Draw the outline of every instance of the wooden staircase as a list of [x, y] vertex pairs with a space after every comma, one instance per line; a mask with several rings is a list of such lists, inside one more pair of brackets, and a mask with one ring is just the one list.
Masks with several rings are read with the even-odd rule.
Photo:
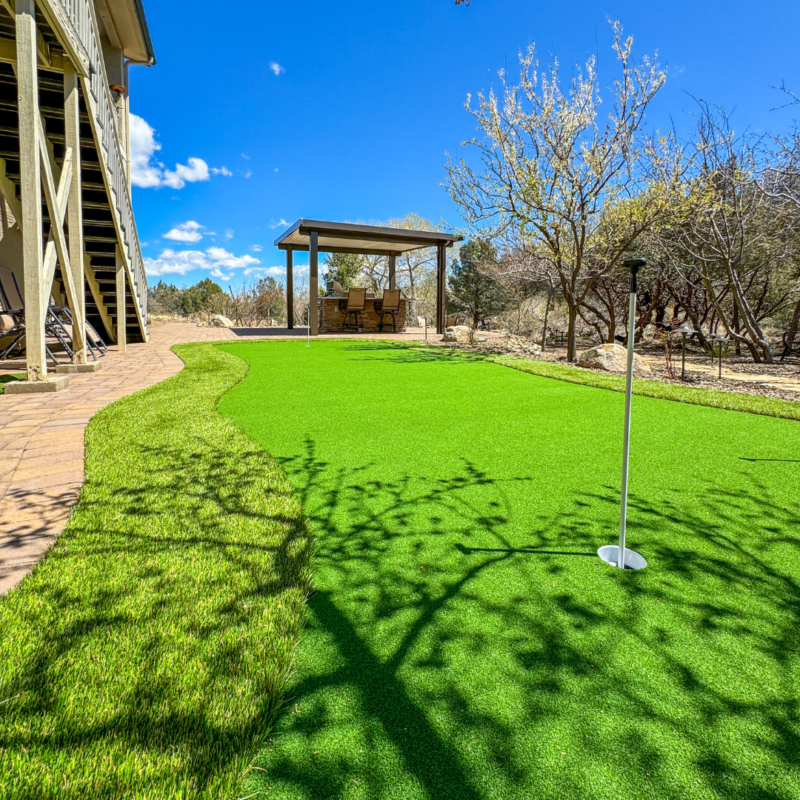
[[[81, 102], [81, 153], [84, 249], [85, 255], [84, 283], [87, 319], [107, 343], [115, 341], [117, 317], [115, 249], [118, 243], [111, 207], [85, 102], [82, 97]], [[0, 62], [0, 172], [12, 185], [18, 201], [20, 197], [20, 167], [17, 101], [17, 82], [12, 65]], [[39, 69], [39, 102], [48, 144], [58, 166], [63, 163], [65, 134], [64, 130], [63, 81], [58, 73]], [[137, 318], [135, 293], [126, 278], [126, 332], [128, 342], [143, 341], [143, 333]], [[0, 37], [14, 37], [13, 21], [7, 14], [0, 13]], [[64, 286], [59, 266], [54, 285], [54, 295], [60, 289], [63, 298]], [[47, 206], [43, 203], [44, 224], [43, 233], [46, 241], [49, 230]], [[55, 297], [57, 303], [63, 302], [61, 298]]]

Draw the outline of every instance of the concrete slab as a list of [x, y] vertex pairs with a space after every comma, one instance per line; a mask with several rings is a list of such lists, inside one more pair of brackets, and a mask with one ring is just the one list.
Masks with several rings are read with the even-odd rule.
[[5, 385], [4, 393], [8, 395], [21, 394], [33, 394], [57, 392], [67, 388], [69, 385], [69, 377], [60, 375], [41, 381], [14, 381], [10, 382]]
[[102, 362], [97, 361], [81, 364], [62, 364], [57, 366], [56, 372], [60, 374], [67, 374], [90, 373], [101, 371], [102, 366]]

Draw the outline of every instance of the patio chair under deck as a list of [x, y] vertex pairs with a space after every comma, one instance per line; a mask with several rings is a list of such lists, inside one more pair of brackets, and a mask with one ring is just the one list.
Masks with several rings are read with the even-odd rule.
[[[11, 342], [0, 354], [0, 360], [6, 359], [15, 354], [20, 355], [24, 354], [25, 321], [24, 299], [15, 275], [9, 268], [0, 267], [0, 304], [3, 314], [13, 319], [13, 326], [2, 333], [2, 338], [13, 337]], [[67, 307], [59, 306], [51, 302], [48, 307], [45, 323], [45, 335], [58, 342], [71, 359], [73, 351], [70, 345], [73, 341], [72, 320], [71, 312]], [[85, 338], [88, 350], [94, 360], [108, 350], [91, 323], [85, 322]], [[50, 347], [45, 343], [46, 354], [56, 366], [59, 362]]]

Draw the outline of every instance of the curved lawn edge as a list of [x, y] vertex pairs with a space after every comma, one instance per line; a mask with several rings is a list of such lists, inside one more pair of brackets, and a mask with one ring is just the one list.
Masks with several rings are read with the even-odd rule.
[[112, 403], [93, 417], [86, 429], [86, 476], [79, 500], [61, 537], [33, 573], [0, 602], [0, 795], [7, 797], [106, 796], [184, 798], [232, 797], [276, 718], [304, 619], [309, 583], [309, 537], [302, 511], [279, 465], [216, 409], [221, 397], [247, 375], [247, 363], [209, 342], [172, 347], [186, 366], [174, 377]]
[[[781, 399], [701, 388], [681, 386], [643, 379], [633, 379], [633, 394], [672, 401], [800, 421], [800, 403]], [[496, 363], [538, 376], [552, 378], [572, 383], [620, 392], [625, 392], [625, 376], [610, 375], [542, 361], [536, 361], [510, 356], [492, 356], [491, 360]]]

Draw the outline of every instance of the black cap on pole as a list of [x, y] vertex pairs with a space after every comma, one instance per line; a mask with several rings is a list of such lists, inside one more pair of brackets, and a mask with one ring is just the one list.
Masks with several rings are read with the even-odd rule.
[[637, 274], [639, 269], [647, 265], [646, 260], [641, 258], [626, 259], [623, 264], [625, 268], [630, 269], [631, 276], [630, 293], [635, 293], [637, 290]]

